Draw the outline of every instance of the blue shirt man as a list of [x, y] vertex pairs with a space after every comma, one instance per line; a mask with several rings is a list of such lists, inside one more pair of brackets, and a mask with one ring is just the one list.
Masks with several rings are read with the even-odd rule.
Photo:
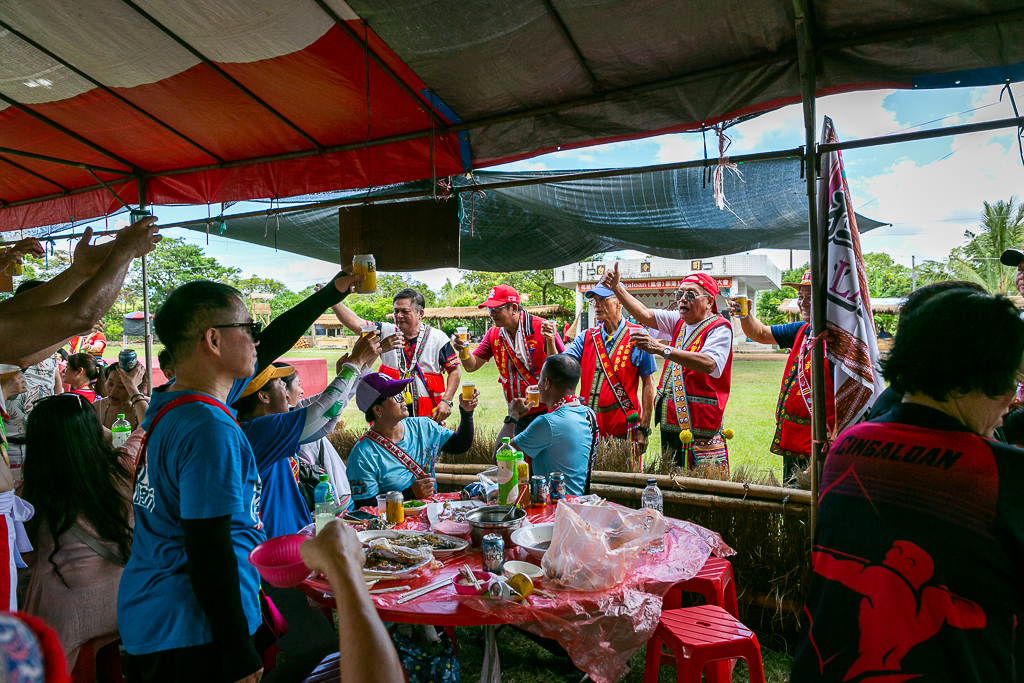
[[534, 474], [546, 476], [553, 472], [561, 472], [565, 475], [566, 491], [572, 495], [583, 495], [589, 464], [592, 436], [590, 422], [594, 413], [587, 407], [576, 403], [564, 405], [552, 412], [539, 416], [522, 432], [513, 438], [515, 446], [532, 459], [531, 467]]
[[[404, 491], [410, 488], [415, 478], [414, 474], [383, 447], [369, 438], [365, 437], [358, 441], [351, 451], [347, 465], [347, 472], [354, 500], [373, 498], [380, 493], [392, 491]], [[435, 462], [442, 448], [454, 433], [428, 417], [409, 417], [401, 421], [406, 430], [403, 438], [395, 444], [406, 453], [427, 472], [433, 475]]]

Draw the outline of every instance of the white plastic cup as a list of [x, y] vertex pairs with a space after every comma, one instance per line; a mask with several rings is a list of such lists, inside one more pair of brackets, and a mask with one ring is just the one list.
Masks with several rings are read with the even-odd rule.
[[387, 495], [385, 494], [380, 494], [376, 496], [376, 497], [379, 516], [383, 517], [386, 515]]

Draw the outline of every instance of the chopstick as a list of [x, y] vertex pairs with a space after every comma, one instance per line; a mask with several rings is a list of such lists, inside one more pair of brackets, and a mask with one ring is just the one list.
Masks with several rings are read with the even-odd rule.
[[426, 586], [410, 592], [398, 599], [396, 604], [402, 604], [425, 594], [441, 588], [450, 583], [450, 579], [442, 579]]
[[409, 590], [410, 587], [406, 585], [407, 586], [401, 586], [395, 587], [370, 590], [370, 594], [378, 595]]
[[480, 590], [480, 584], [473, 571], [468, 564], [464, 564], [460, 570], [463, 575], [469, 580], [470, 580], [475, 590]]

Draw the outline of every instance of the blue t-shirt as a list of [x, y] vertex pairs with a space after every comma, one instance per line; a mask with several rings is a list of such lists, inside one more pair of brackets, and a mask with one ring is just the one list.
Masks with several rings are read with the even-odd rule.
[[[637, 368], [641, 377], [646, 377], [655, 373], [657, 369], [654, 357], [649, 353], [634, 346], [630, 354], [631, 363]], [[565, 354], [580, 362], [582, 361], [585, 340], [589, 335], [589, 329], [580, 333], [565, 350]], [[615, 331], [610, 335], [603, 335], [606, 345], [615, 337], [626, 323], [624, 316]], [[604, 329], [602, 324], [602, 334]]]
[[[231, 535], [237, 559], [242, 604], [252, 635], [262, 621], [258, 595], [260, 581], [257, 571], [248, 561], [248, 553], [266, 538], [259, 515], [261, 483], [250, 444], [234, 419], [218, 407], [196, 402], [182, 405], [166, 413], [149, 440], [146, 456], [134, 493], [135, 524], [131, 557], [123, 571], [118, 596], [118, 615], [123, 643], [129, 654], [138, 655], [212, 642], [211, 627], [193, 591], [187, 569], [182, 520], [231, 516]], [[168, 402], [194, 392], [155, 392], [142, 427], [149, 431], [153, 416]], [[226, 403], [235, 401], [251, 378], [235, 380]]]
[[[414, 475], [396, 458], [375, 442], [365, 437], [360, 439], [350, 453], [347, 465], [347, 472], [353, 500], [371, 498], [382, 492], [403, 491], [410, 487], [415, 479]], [[454, 433], [428, 417], [409, 417], [401, 421], [406, 430], [403, 437], [396, 445], [433, 476], [434, 465], [441, 448]]]
[[771, 333], [780, 348], [792, 348], [795, 342], [797, 335], [801, 329], [810, 323], [799, 321], [783, 324], [770, 326]]
[[592, 434], [586, 412], [592, 412], [588, 407], [580, 405], [562, 407], [553, 412], [542, 415], [533, 420], [527, 428], [513, 438], [515, 446], [532, 458], [532, 470], [535, 474], [546, 476], [553, 472], [561, 472], [565, 475], [566, 491], [573, 495], [583, 495], [589, 463]]
[[308, 409], [302, 407], [286, 413], [269, 415], [242, 422], [241, 426], [252, 447], [260, 478], [263, 483], [261, 498], [261, 514], [267, 538], [294, 533], [313, 521], [300, 492], [291, 468], [290, 456], [294, 456], [298, 448]]

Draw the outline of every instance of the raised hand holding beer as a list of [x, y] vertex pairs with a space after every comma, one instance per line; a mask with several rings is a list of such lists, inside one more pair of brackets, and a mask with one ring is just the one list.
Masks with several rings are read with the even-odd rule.
[[380, 352], [385, 353], [389, 351], [403, 348], [405, 341], [400, 333], [397, 332], [381, 340], [380, 345]]
[[542, 322], [541, 330], [542, 334], [545, 338], [552, 339], [556, 338], [557, 332], [557, 327], [555, 322], [551, 320], [546, 320]]
[[728, 306], [729, 312], [739, 318], [746, 318], [750, 313], [750, 307], [751, 301], [748, 297], [742, 296], [738, 296], [729, 298]]
[[[360, 367], [367, 366], [371, 366], [376, 359], [381, 353], [381, 347], [378, 343], [375, 335], [362, 335], [355, 344], [349, 357], [349, 361]], [[339, 359], [338, 371], [340, 372], [341, 364], [341, 359]]]
[[479, 401], [479, 393], [476, 389], [474, 383], [464, 383], [461, 388], [462, 390], [459, 397], [459, 402], [461, 410], [468, 413], [472, 413], [478, 405]]

